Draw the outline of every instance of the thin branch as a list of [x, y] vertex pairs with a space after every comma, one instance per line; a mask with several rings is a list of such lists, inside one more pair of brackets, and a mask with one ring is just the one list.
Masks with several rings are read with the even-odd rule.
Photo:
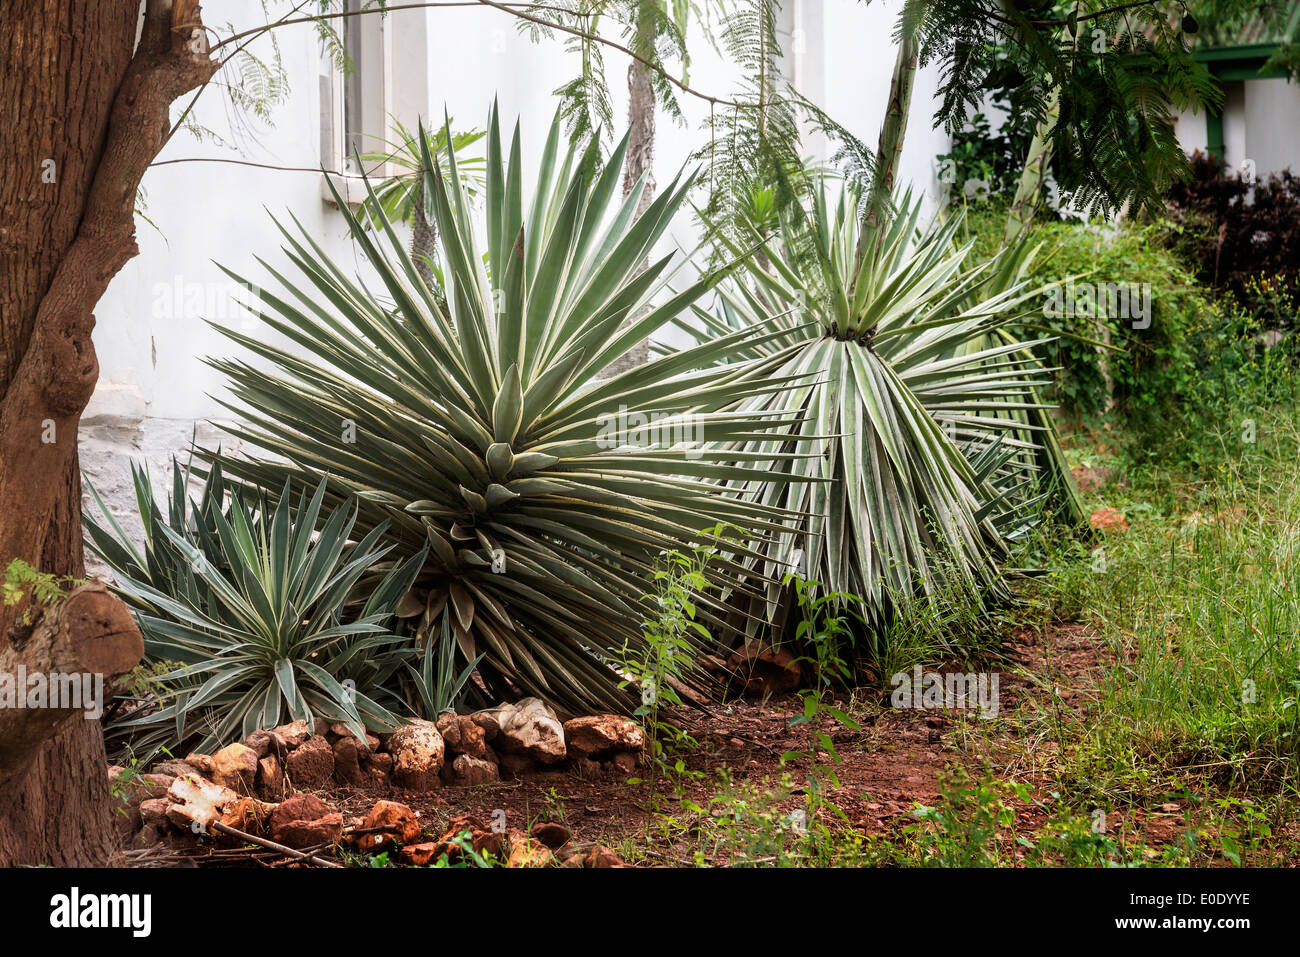
[[251, 30], [232, 35], [213, 47], [212, 52], [237, 40], [255, 37], [272, 29], [293, 24], [316, 22], [353, 16], [384, 14], [398, 10], [452, 7], [488, 7], [545, 28], [555, 30], [618, 50], [663, 77], [686, 94], [706, 102], [744, 109], [753, 105], [713, 96], [696, 89], [680, 80], [660, 65], [637, 53], [627, 46], [598, 34], [554, 22], [526, 12], [527, 8], [570, 14], [574, 12], [545, 4], [496, 2], [496, 0], [441, 0], [441, 2], [427, 2], [396, 4], [359, 10], [282, 19]]
[[326, 867], [335, 868], [343, 867], [339, 863], [297, 850], [267, 839], [256, 836], [224, 824], [219, 821], [215, 821], [211, 824], [217, 831], [289, 856], [297, 859], [319, 864]]
[[[364, 9], [314, 15], [282, 20], [230, 36], [216, 45], [215, 49], [245, 37], [255, 36], [275, 27], [358, 16], [377, 14], [383, 15], [393, 11], [408, 9], [435, 8], [476, 7], [480, 5], [479, 0], [440, 0], [440, 2], [428, 2], [401, 4], [390, 4], [383, 7], [369, 7]], [[534, 3], [507, 3], [499, 5], [514, 15], [514, 8], [538, 9], [578, 16], [593, 16], [588, 13], [582, 13], [546, 4]]]
[[212, 157], [190, 157], [156, 161], [149, 165], [153, 167], [175, 164], [196, 162], [223, 163], [281, 171], [290, 171], [320, 173], [340, 176], [349, 175], [342, 171], [326, 170], [322, 167], [288, 167], [230, 158]]

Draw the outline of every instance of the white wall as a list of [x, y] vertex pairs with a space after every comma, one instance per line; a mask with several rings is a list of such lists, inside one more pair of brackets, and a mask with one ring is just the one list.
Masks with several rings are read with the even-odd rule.
[[[322, 199], [321, 174], [220, 163], [188, 162], [151, 168], [143, 183], [147, 204], [137, 229], [140, 253], [115, 277], [97, 309], [95, 340], [102, 378], [83, 422], [84, 468], [117, 511], [130, 516], [128, 460], [147, 460], [157, 482], [165, 478], [172, 453], [183, 449], [197, 423], [228, 417], [218, 402], [225, 392], [221, 376], [202, 363], [205, 355], [233, 355], [237, 348], [203, 321], [206, 316], [240, 324], [241, 314], [227, 299], [235, 290], [216, 262], [259, 283], [266, 279], [255, 257], [283, 263], [279, 238], [267, 213], [293, 213], [328, 252], [342, 262], [358, 262], [337, 209]], [[538, 156], [557, 104], [551, 91], [578, 72], [578, 59], [557, 40], [535, 44], [518, 31], [514, 18], [487, 8], [397, 11], [384, 23], [392, 49], [390, 104], [402, 121], [413, 125], [419, 113], [439, 124], [445, 107], [460, 128], [483, 125], [494, 95], [505, 123], [520, 117], [525, 156]], [[895, 52], [890, 36], [902, 0], [864, 4], [854, 0], [790, 0], [788, 69], [808, 96], [873, 147], [883, 116]], [[238, 151], [198, 141], [182, 131], [158, 158], [220, 157], [276, 166], [318, 168], [320, 160], [320, 44], [310, 24], [275, 31], [290, 83], [289, 99], [275, 110], [275, 124], [240, 138]], [[900, 179], [936, 197], [934, 157], [947, 149], [947, 137], [931, 128], [936, 72], [928, 68], [918, 77]], [[655, 176], [664, 185], [702, 144], [708, 104], [683, 94], [684, 127], [659, 116]], [[692, 35], [691, 86], [725, 97], [736, 77], [711, 47], [697, 22]], [[212, 23], [228, 21], [240, 30], [265, 21], [260, 0], [228, 0], [205, 11]], [[194, 111], [199, 122], [228, 138], [235, 137], [220, 89], [209, 88]], [[619, 131], [626, 115], [626, 56], [608, 50], [607, 63]], [[688, 216], [682, 216], [665, 248], [694, 246]], [[824, 159], [827, 144], [813, 136], [808, 154]], [[251, 49], [269, 58], [271, 41], [261, 37]], [[216, 439], [206, 424], [200, 438]]]
[[[1300, 170], [1300, 86], [1280, 78], [1225, 82], [1222, 112], [1225, 160], [1230, 166], [1238, 169], [1247, 158], [1254, 161], [1257, 175], [1261, 177], [1289, 168]], [[1207, 149], [1208, 137], [1205, 110], [1178, 113], [1175, 119], [1175, 129], [1179, 142], [1188, 153]]]
[[1300, 85], [1280, 79], [1262, 79], [1245, 81], [1245, 156], [1254, 160], [1259, 175], [1288, 168], [1300, 171]]

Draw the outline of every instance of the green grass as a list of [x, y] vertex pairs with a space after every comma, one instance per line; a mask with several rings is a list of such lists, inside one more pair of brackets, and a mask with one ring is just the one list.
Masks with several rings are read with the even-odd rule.
[[1080, 758], [1076, 774], [1116, 787], [1119, 779], [1148, 780], [1153, 771], [1169, 783], [1207, 780], [1253, 792], [1295, 791], [1295, 762], [1300, 746], [1297, 700], [1300, 677], [1300, 493], [1293, 480], [1300, 430], [1295, 414], [1261, 414], [1255, 441], [1204, 476], [1177, 475], [1151, 466], [1120, 472], [1128, 487], [1112, 485], [1096, 500], [1122, 509], [1133, 526], [1128, 533], [1106, 537], [1093, 549], [1062, 546], [1052, 558], [1052, 573], [1036, 592], [1054, 617], [1079, 617], [1105, 642], [1110, 654], [1099, 678], [1100, 698], [1086, 720], [1067, 732]]

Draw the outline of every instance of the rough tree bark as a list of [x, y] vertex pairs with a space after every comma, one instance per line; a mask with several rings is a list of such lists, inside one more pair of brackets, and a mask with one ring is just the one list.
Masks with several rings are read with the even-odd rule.
[[[0, 126], [5, 132], [0, 152], [0, 568], [18, 557], [46, 573], [83, 575], [77, 428], [99, 373], [92, 342], [93, 310], [115, 273], [138, 252], [134, 237], [134, 202], [139, 182], [165, 139], [172, 100], [209, 79], [218, 66], [209, 58], [197, 0], [145, 0], [114, 0], [7, 0], [0, 15]], [[105, 863], [113, 848], [102, 732], [97, 722], [79, 719], [34, 726], [0, 722], [0, 749], [10, 764], [0, 785], [0, 864], [88, 865]], [[37, 628], [61, 640], [34, 642], [15, 621], [14, 609], [0, 608], [0, 664], [45, 671], [58, 661], [126, 671], [140, 658], [121, 623], [122, 612], [105, 593], [93, 601], [99, 613], [84, 615], [91, 599], [80, 593], [47, 613]], [[43, 744], [22, 736], [28, 732], [51, 735]]]
[[[636, 216], [641, 216], [654, 199], [656, 185], [653, 174], [653, 163], [656, 129], [656, 98], [649, 68], [634, 59], [628, 66], [628, 120], [629, 130], [624, 169], [623, 197], [628, 198], [644, 174], [645, 186], [637, 205]], [[601, 379], [645, 363], [649, 356], [649, 339], [639, 342], [601, 373]], [[646, 5], [659, 0], [642, 0], [638, 26], [637, 50], [644, 55], [651, 49], [654, 41], [651, 14], [645, 10]], [[646, 268], [648, 260], [641, 267]]]
[[[628, 91], [629, 95], [628, 118], [629, 130], [624, 172], [623, 196], [628, 197], [643, 175], [647, 174], [645, 189], [638, 203], [637, 216], [641, 215], [653, 200], [656, 186], [652, 171], [656, 130], [656, 99], [649, 67], [633, 59], [628, 68]], [[649, 14], [642, 14], [638, 22], [638, 51], [649, 51], [654, 41]]]
[[890, 88], [886, 114], [881, 130], [876, 157], [877, 166], [864, 213], [857, 249], [857, 262], [861, 262], [868, 249], [864, 245], [868, 238], [877, 235], [876, 227], [887, 212], [891, 203], [906, 133], [919, 55], [919, 44], [914, 25], [904, 21], [903, 28]]

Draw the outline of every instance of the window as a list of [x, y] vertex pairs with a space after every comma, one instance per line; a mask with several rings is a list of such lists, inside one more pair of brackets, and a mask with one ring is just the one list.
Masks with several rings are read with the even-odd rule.
[[[387, 137], [391, 107], [390, 57], [393, 15], [380, 15], [372, 0], [344, 0], [343, 12], [357, 15], [344, 17], [338, 32], [352, 69], [344, 70], [336, 64], [331, 51], [322, 43], [320, 61], [320, 157], [322, 166], [328, 171], [353, 176], [360, 174], [357, 155], [381, 150]], [[383, 174], [382, 164], [370, 163], [364, 171], [368, 174]], [[349, 182], [349, 202], [355, 191]]]

